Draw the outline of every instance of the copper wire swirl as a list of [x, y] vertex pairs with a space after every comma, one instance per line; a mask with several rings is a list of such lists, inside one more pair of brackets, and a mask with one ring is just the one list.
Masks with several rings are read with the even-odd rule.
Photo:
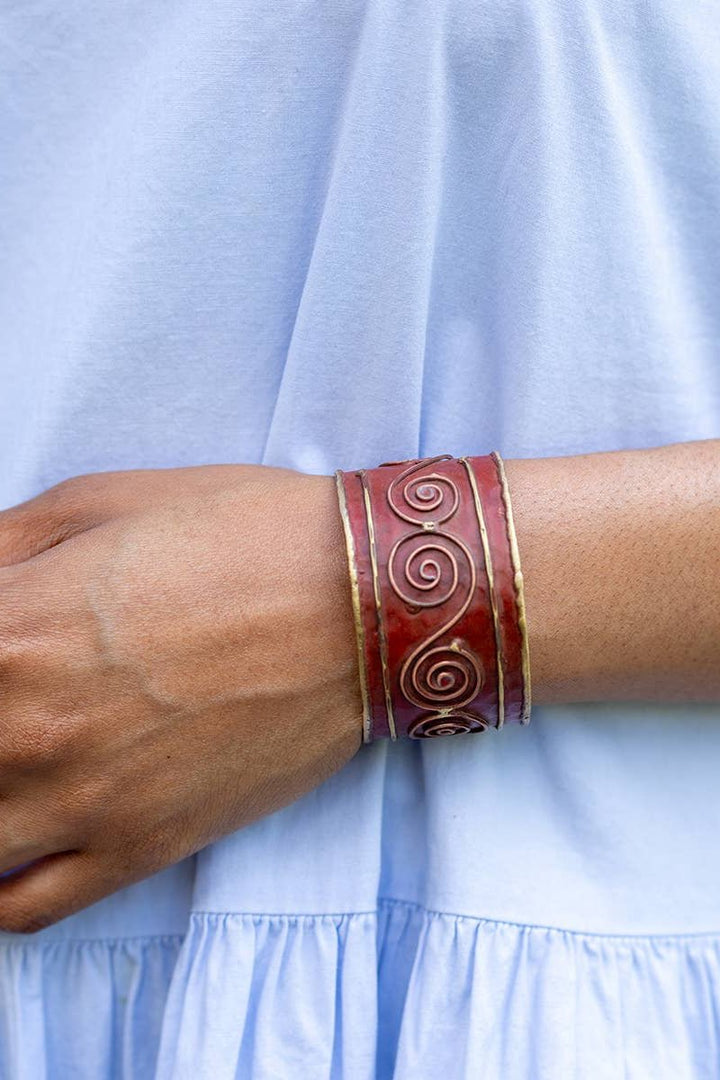
[[[399, 674], [399, 688], [407, 701], [418, 708], [440, 710], [423, 716], [411, 725], [407, 735], [415, 739], [485, 730], [489, 725], [485, 718], [463, 709], [478, 696], [484, 681], [484, 671], [478, 658], [459, 637], [446, 644], [435, 644], [466, 614], [475, 594], [477, 573], [473, 554], [459, 537], [436, 531], [438, 525], [448, 521], [457, 511], [460, 497], [457, 485], [447, 476], [421, 471], [452, 455], [441, 456], [414, 462], [394, 479], [387, 489], [388, 503], [397, 517], [422, 528], [399, 538], [390, 551], [387, 564], [389, 581], [396, 595], [407, 604], [416, 608], [436, 607], [449, 602], [456, 595], [461, 576], [461, 564], [466, 571], [466, 595], [459, 597], [456, 611], [427, 638], [419, 643], [404, 661]], [[403, 509], [397, 503], [398, 491], [403, 499]]]
[[[456, 484], [448, 477], [438, 473], [430, 473], [408, 480], [412, 474], [439, 461], [448, 459], [452, 455], [440, 455], [434, 458], [427, 459], [416, 462], [393, 479], [386, 492], [388, 503], [397, 516], [412, 524], [421, 525], [432, 515], [433, 522], [437, 525], [451, 518], [459, 506], [459, 493]], [[395, 500], [396, 490], [403, 483], [401, 494], [405, 505], [414, 514], [400, 508]], [[451, 504], [448, 508], [440, 509], [448, 496]]]
[[[448, 546], [455, 542], [452, 537], [441, 534], [430, 535], [424, 531], [410, 533], [396, 541], [388, 555], [388, 575], [395, 594], [410, 605], [418, 607], [433, 607], [447, 602], [455, 592], [459, 580], [458, 558]], [[409, 544], [416, 545], [405, 557], [401, 566], [396, 565], [402, 560], [400, 548]], [[420, 592], [421, 596], [411, 595], [399, 582], [399, 578], [405, 584]], [[449, 579], [443, 587], [444, 568], [449, 570]], [[434, 558], [427, 554], [417, 562], [422, 553], [433, 553]], [[462, 547], [459, 554], [464, 555]]]
[[419, 707], [459, 707], [469, 704], [478, 694], [482, 684], [482, 672], [476, 657], [468, 650], [456, 643], [455, 647], [443, 645], [430, 649], [425, 648], [416, 657], [413, 663], [404, 666], [401, 676], [401, 688], [406, 698]]
[[438, 714], [420, 717], [409, 728], [407, 734], [410, 739], [432, 738], [460, 734], [485, 731], [490, 726], [488, 721], [478, 715], [459, 711], [448, 714]]
[[[407, 701], [421, 708], [465, 705], [478, 695], [484, 680], [484, 674], [477, 657], [458, 640], [446, 645], [431, 646], [452, 628], [466, 612], [472, 601], [476, 584], [476, 568], [470, 551], [461, 539], [445, 534], [433, 534], [431, 538], [423, 531], [400, 538], [393, 547], [388, 562], [388, 574], [391, 585], [398, 596], [407, 603], [419, 607], [437, 606], [447, 602], [456, 594], [459, 581], [459, 560], [464, 561], [468, 574], [467, 590], [455, 613], [430, 636], [417, 645], [403, 663], [399, 676], [400, 689]], [[438, 557], [432, 560], [426, 556], [421, 560], [419, 573], [425, 580], [420, 581], [413, 571], [413, 562], [421, 553], [434, 551]], [[437, 590], [436, 596], [418, 597], [404, 590], [398, 582], [399, 576], [404, 583], [422, 592]], [[450, 574], [444, 585], [439, 561], [441, 557]], [[401, 548], [406, 543], [419, 544], [402, 558]]]

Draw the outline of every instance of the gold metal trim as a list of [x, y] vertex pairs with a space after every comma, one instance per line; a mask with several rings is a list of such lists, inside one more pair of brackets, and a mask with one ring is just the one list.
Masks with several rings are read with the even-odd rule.
[[337, 470], [335, 474], [339, 505], [343, 527], [348, 561], [359, 670], [361, 692], [363, 707], [363, 740], [366, 744], [372, 741], [372, 718], [367, 681], [364, 632], [361, 614], [355, 545], [348, 513], [345, 488], [341, 470]]
[[502, 491], [506, 512], [514, 577], [514, 582], [518, 612], [518, 621], [521, 633], [523, 686], [524, 692], [521, 720], [523, 724], [529, 723], [531, 707], [531, 680], [526, 610], [524, 594], [524, 581], [520, 563], [520, 558], [512, 510], [509, 488], [503, 461], [498, 451], [492, 451], [491, 456], [495, 459], [501, 481]]
[[482, 505], [475, 475], [468, 461], [464, 456], [457, 459], [463, 464], [467, 473], [472, 492], [482, 542], [491, 606], [496, 647], [497, 670], [498, 676], [498, 716], [497, 729], [503, 728], [505, 712], [504, 700], [505, 696], [504, 678], [499, 621], [494, 588], [494, 579], [490, 547]]
[[374, 526], [369, 490], [367, 484], [365, 471], [361, 471], [360, 475], [362, 483], [370, 544], [370, 552], [377, 617], [383, 685], [391, 740], [397, 740], [397, 734], [391, 698], [387, 640], [383, 623]]

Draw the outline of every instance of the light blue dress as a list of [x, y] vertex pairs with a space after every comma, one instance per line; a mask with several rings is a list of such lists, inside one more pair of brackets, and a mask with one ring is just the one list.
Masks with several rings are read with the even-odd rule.
[[[4, 0], [0, 15], [0, 504], [11, 505], [70, 475], [99, 470], [231, 462], [268, 463], [319, 472], [441, 452], [535, 457], [720, 437], [720, 6], [711, 0]], [[593, 704], [535, 709], [530, 728], [433, 743], [366, 747], [342, 772], [294, 805], [37, 935], [0, 937], [0, 1077], [12, 1080], [717, 1080], [720, 1070], [720, 706]]]

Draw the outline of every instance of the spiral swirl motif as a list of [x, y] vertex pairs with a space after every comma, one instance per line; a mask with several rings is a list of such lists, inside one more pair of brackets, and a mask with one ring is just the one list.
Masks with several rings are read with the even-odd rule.
[[448, 714], [442, 713], [422, 716], [411, 725], [407, 733], [409, 738], [415, 739], [432, 738], [474, 732], [484, 732], [490, 725], [483, 717], [467, 712], [459, 711]]
[[456, 591], [459, 577], [459, 559], [468, 560], [463, 546], [455, 542], [452, 537], [442, 534], [429, 535], [423, 531], [410, 533], [396, 541], [388, 557], [388, 575], [392, 586], [397, 595], [408, 604], [417, 607], [433, 607], [446, 603]]
[[407, 701], [421, 708], [460, 708], [470, 702], [479, 694], [483, 681], [483, 674], [477, 658], [460, 644], [439, 646], [413, 654], [400, 671], [400, 687]]
[[[434, 458], [408, 462], [387, 487], [386, 498], [393, 515], [414, 527], [395, 540], [387, 556], [387, 574], [392, 591], [415, 615], [422, 609], [446, 607], [434, 630], [415, 644], [404, 657], [397, 675], [397, 693], [417, 711], [405, 732], [412, 738], [428, 738], [485, 730], [490, 722], [472, 710], [472, 703], [477, 700], [487, 677], [481, 658], [462, 635], [451, 636], [452, 628], [463, 619], [477, 594], [478, 569], [472, 551], [455, 531], [445, 531], [460, 505], [460, 488], [451, 475], [433, 470], [433, 466], [451, 456], [441, 455]], [[418, 616], [416, 629], [427, 632], [431, 622]], [[389, 716], [392, 712], [389, 676], [385, 682]], [[390, 624], [393, 630], [401, 617], [399, 612]]]
[[[416, 462], [393, 479], [387, 490], [387, 499], [391, 508], [401, 519], [413, 524], [420, 525], [431, 520], [436, 525], [448, 520], [455, 512], [459, 504], [459, 491], [453, 480], [439, 473], [425, 473], [421, 471], [438, 461], [446, 459], [450, 455], [442, 455], [438, 457]], [[398, 491], [401, 487], [400, 495], [403, 505], [398, 504]]]

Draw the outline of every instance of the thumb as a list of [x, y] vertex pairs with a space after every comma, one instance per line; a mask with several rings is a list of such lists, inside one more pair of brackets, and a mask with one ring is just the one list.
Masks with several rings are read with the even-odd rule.
[[123, 514], [134, 512], [185, 494], [210, 492], [224, 485], [241, 483], [260, 474], [296, 473], [296, 470], [258, 465], [213, 465], [172, 469], [149, 469], [92, 473], [67, 479], [26, 502], [0, 512], [0, 568], [26, 561], [75, 536]]
[[27, 501], [0, 512], [0, 567], [13, 565], [28, 560], [97, 524], [103, 519], [98, 502], [97, 491], [93, 492], [92, 477], [78, 477], [63, 482]]

